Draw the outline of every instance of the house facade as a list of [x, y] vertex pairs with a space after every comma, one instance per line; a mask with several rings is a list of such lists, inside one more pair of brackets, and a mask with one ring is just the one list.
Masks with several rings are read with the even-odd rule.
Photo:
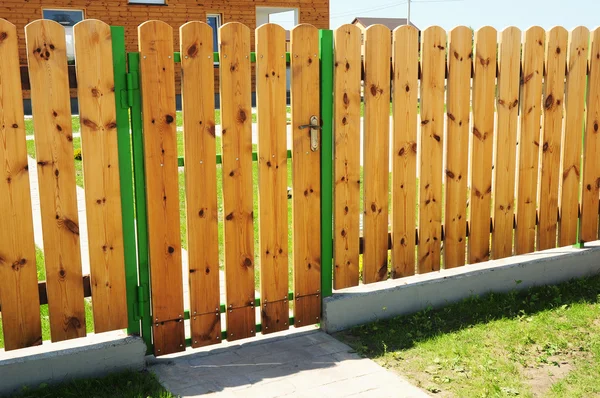
[[[174, 43], [176, 52], [179, 46], [179, 27], [189, 21], [205, 21], [215, 28], [214, 43], [218, 43], [216, 29], [227, 22], [240, 22], [248, 26], [252, 32], [252, 46], [254, 47], [254, 29], [262, 24], [270, 22], [276, 23], [285, 21], [286, 27], [301, 23], [309, 23], [321, 29], [327, 29], [329, 25], [329, 0], [0, 0], [0, 18], [4, 18], [16, 25], [19, 38], [19, 53], [22, 70], [24, 97], [28, 97], [28, 82], [26, 69], [27, 59], [24, 34], [24, 26], [35, 20], [43, 18], [55, 20], [65, 27], [68, 51], [68, 57], [72, 57], [72, 26], [83, 19], [99, 19], [110, 25], [125, 27], [126, 50], [131, 53], [138, 50], [137, 26], [148, 20], [161, 20], [172, 25], [174, 32]], [[74, 68], [70, 66], [71, 92], [72, 96], [76, 95], [74, 88]], [[176, 67], [177, 87], [179, 91], [179, 71]]]

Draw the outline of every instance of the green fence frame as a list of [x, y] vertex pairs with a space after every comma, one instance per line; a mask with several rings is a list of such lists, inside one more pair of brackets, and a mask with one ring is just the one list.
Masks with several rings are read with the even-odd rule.
[[[124, 27], [111, 27], [113, 50], [113, 64], [115, 80], [116, 106], [124, 239], [128, 316], [128, 333], [142, 336], [149, 354], [153, 353], [152, 334], [152, 323], [150, 303], [151, 295], [148, 244], [148, 235], [142, 119], [139, 65], [139, 53], [135, 52], [125, 53]], [[321, 82], [321, 121], [322, 125], [321, 146], [321, 188], [322, 192], [321, 217], [322, 231], [321, 254], [322, 264], [321, 268], [322, 278], [321, 286], [322, 298], [332, 295], [333, 241], [332, 202], [333, 196], [333, 134], [332, 130], [333, 92], [333, 30], [319, 30], [319, 47]], [[175, 62], [181, 62], [180, 53], [176, 52], [173, 57]], [[178, 158], [179, 167], [184, 165], [184, 158]], [[252, 52], [250, 61], [255, 62], [257, 56]], [[262, 328], [260, 322], [256, 326], [256, 332], [260, 332]], [[222, 330], [222, 339], [226, 340], [227, 332]], [[221, 164], [221, 155], [217, 155], [216, 163]], [[220, 53], [214, 53], [214, 60], [218, 61]], [[225, 304], [221, 304], [220, 313], [225, 312]], [[257, 154], [253, 152], [253, 162], [258, 160]], [[184, 319], [189, 319], [189, 311], [185, 311]], [[289, 299], [293, 301], [294, 293], [289, 292]], [[289, 324], [294, 325], [294, 318], [290, 316]], [[260, 307], [260, 298], [256, 298], [256, 306]], [[191, 346], [191, 339], [186, 339], [186, 345]], [[290, 54], [286, 53], [286, 59], [290, 62]], [[287, 158], [291, 158], [291, 150]]]

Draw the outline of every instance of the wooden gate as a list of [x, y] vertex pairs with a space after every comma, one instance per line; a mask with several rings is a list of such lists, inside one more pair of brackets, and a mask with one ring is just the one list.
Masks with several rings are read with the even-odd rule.
[[[174, 52], [172, 26], [160, 21], [149, 21], [139, 26], [139, 57], [130, 57], [130, 71], [138, 68], [133, 64], [138, 58], [145, 181], [145, 201], [151, 286], [152, 331], [155, 356], [185, 350], [188, 318], [190, 329], [188, 344], [195, 347], [251, 337], [258, 331], [269, 333], [287, 329], [292, 322], [299, 326], [319, 323], [321, 307], [321, 177], [320, 125], [310, 127], [312, 117], [320, 118], [320, 86], [319, 31], [311, 25], [299, 25], [291, 31], [291, 53], [286, 53], [285, 31], [279, 25], [267, 24], [257, 29], [255, 35], [255, 52], [251, 52], [251, 31], [241, 23], [227, 23], [219, 29], [219, 49], [212, 49], [212, 29], [204, 22], [189, 22], [180, 28], [180, 52]], [[183, 133], [176, 128], [175, 71], [178, 62], [181, 66]], [[215, 70], [219, 75], [220, 111], [215, 114], [214, 99]], [[286, 108], [287, 65], [291, 71], [291, 115]], [[185, 209], [180, 208], [179, 176], [184, 172]], [[252, 108], [252, 82], [256, 85], [256, 110]], [[182, 249], [188, 252], [188, 268], [183, 270]], [[189, 289], [189, 309], [185, 304], [186, 283]], [[184, 158], [178, 158], [178, 145], [183, 145]], [[289, 173], [291, 177], [291, 200], [288, 184]], [[181, 237], [182, 223], [187, 232]], [[137, 127], [132, 116], [134, 135]]]

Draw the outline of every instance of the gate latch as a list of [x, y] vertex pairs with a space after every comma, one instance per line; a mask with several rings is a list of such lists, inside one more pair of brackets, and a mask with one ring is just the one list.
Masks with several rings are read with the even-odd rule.
[[310, 124], [306, 125], [301, 125], [297, 128], [302, 129], [311, 128], [310, 134], [311, 150], [314, 152], [318, 150], [319, 146], [319, 135], [318, 130], [322, 129], [319, 123], [319, 119], [316, 115], [312, 115], [310, 119]]

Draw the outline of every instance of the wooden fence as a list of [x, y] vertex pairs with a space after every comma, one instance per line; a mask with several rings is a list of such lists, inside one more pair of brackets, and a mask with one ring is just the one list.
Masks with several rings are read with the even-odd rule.
[[[84, 288], [80, 250], [80, 235], [76, 189], [65, 36], [64, 27], [54, 22], [41, 19], [28, 25], [25, 30], [34, 117], [35, 144], [46, 275], [46, 290], [51, 338], [52, 342], [85, 336]], [[88, 222], [89, 250], [95, 332], [101, 332], [126, 328], [128, 320], [125, 285], [123, 226], [121, 215], [120, 173], [117, 144], [117, 131], [111, 35], [110, 27], [98, 21], [89, 20], [75, 27], [81, 126], [82, 149], [84, 158], [86, 213]], [[5, 346], [7, 350], [41, 344], [42, 338], [28, 161], [17, 46], [17, 32], [14, 25], [0, 18], [0, 162], [3, 172], [0, 184], [0, 296]]]
[[[590, 32], [582, 26], [569, 32], [560, 26], [547, 31], [535, 26], [523, 32], [513, 26], [499, 32], [486, 26], [473, 33], [468, 27], [458, 27], [447, 33], [435, 25], [419, 33], [414, 27], [404, 26], [393, 31], [393, 44], [389, 44], [390, 31], [382, 26], [371, 26], [365, 33], [364, 73], [361, 77], [361, 35], [357, 27], [345, 24], [335, 31], [335, 116], [334, 285], [336, 289], [358, 285], [361, 270], [364, 283], [428, 272], [598, 239], [599, 226], [600, 149], [600, 29]], [[364, 157], [360, 157], [361, 78], [364, 98]], [[387, 187], [391, 181], [391, 204]], [[393, 118], [389, 120], [390, 98]]]
[[[90, 280], [95, 332], [127, 328], [142, 335], [158, 355], [241, 338], [320, 322], [321, 296], [330, 292], [332, 263], [335, 289], [357, 285], [361, 276], [365, 283], [400, 277], [598, 239], [600, 172], [600, 31], [531, 28], [524, 33], [511, 26], [500, 33], [488, 26], [473, 32], [462, 26], [448, 33], [436, 26], [421, 32], [406, 26], [392, 32], [377, 24], [366, 31], [364, 59], [361, 55], [361, 33], [357, 27], [346, 24], [335, 30], [333, 47], [312, 25], [299, 25], [291, 31], [291, 53], [287, 54], [284, 28], [269, 23], [257, 28], [253, 53], [248, 26], [230, 22], [219, 29], [219, 49], [213, 49], [211, 28], [203, 22], [188, 22], [179, 29], [180, 49], [173, 48], [174, 29], [162, 21], [149, 21], [139, 26], [139, 53], [130, 53], [127, 74], [123, 38], [119, 48], [114, 29], [95, 19], [76, 24], [74, 32], [91, 276]], [[35, 142], [52, 342], [86, 335], [86, 327], [82, 268], [64, 28], [54, 22], [40, 19], [25, 28], [34, 119]], [[0, 160], [4, 173], [0, 181], [0, 304], [6, 350], [31, 346], [42, 342], [36, 271], [31, 198], [15, 26], [0, 18]], [[175, 64], [182, 63], [183, 133], [178, 133], [175, 103]], [[189, 268], [183, 269], [179, 174], [184, 166], [185, 225]], [[253, 61], [257, 91], [257, 136], [253, 141], [251, 95]], [[215, 62], [219, 69], [221, 108], [219, 130], [214, 107]], [[289, 126], [286, 105], [286, 64], [291, 67], [291, 110]], [[225, 304], [220, 300], [220, 245], [224, 247]], [[292, 218], [288, 217], [288, 173], [292, 174]], [[185, 308], [183, 273], [189, 274], [189, 308]], [[255, 293], [255, 273], [260, 265], [260, 298]], [[178, 134], [183, 134], [183, 159], [178, 158]], [[258, 188], [253, 185], [253, 160], [257, 160]], [[293, 292], [288, 292], [288, 269], [293, 269]], [[334, 66], [327, 68], [326, 53], [334, 55]], [[258, 214], [254, 214], [254, 197], [258, 196]], [[333, 258], [328, 254], [333, 230]], [[132, 181], [135, 175], [135, 217]], [[224, 311], [226, 328], [220, 323]]]

